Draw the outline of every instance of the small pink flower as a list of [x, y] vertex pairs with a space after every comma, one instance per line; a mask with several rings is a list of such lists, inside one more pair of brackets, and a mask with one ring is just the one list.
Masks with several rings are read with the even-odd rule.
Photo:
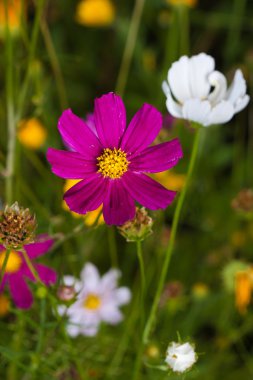
[[[18, 308], [25, 309], [30, 308], [33, 302], [33, 298], [32, 293], [26, 283], [26, 278], [36, 283], [36, 280], [31, 272], [24, 259], [22, 252], [12, 250], [10, 254], [0, 288], [1, 293], [7, 283], [14, 302]], [[23, 246], [40, 278], [43, 283], [47, 286], [55, 283], [57, 278], [56, 272], [49, 267], [37, 263], [33, 260], [44, 254], [49, 250], [53, 243], [53, 240], [44, 235], [40, 235], [37, 239], [35, 243]], [[2, 267], [6, 253], [6, 249], [0, 244], [0, 271]]]
[[81, 181], [66, 192], [64, 198], [70, 209], [76, 213], [83, 214], [97, 209], [103, 203], [103, 216], [107, 224], [122, 225], [127, 221], [134, 218], [135, 212], [135, 201], [149, 209], [154, 210], [166, 208], [174, 199], [176, 192], [168, 190], [145, 174], [165, 171], [175, 166], [183, 154], [179, 140], [177, 139], [154, 146], [150, 146], [162, 128], [162, 116], [158, 110], [149, 104], [144, 104], [141, 109], [137, 112], [127, 127], [126, 118], [126, 111], [122, 99], [114, 93], [109, 93], [95, 100], [94, 118], [85, 122], [73, 114], [71, 110], [65, 110], [59, 120], [58, 128], [64, 143], [73, 151], [64, 151], [48, 148], [47, 158], [51, 165], [53, 173], [64, 179], [80, 179]]

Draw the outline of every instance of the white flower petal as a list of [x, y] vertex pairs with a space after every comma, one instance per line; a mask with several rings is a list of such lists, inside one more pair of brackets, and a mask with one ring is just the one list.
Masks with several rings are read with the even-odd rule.
[[57, 311], [60, 316], [62, 316], [66, 313], [67, 307], [64, 305], [61, 305], [57, 306]]
[[76, 292], [80, 292], [81, 288], [82, 290], [82, 285], [81, 281], [80, 281], [76, 278], [73, 276], [69, 275], [65, 275], [64, 277], [63, 275], [63, 284], [67, 286], [71, 286], [71, 287], [73, 286]]
[[213, 58], [203, 53], [190, 58], [186, 56], [181, 57], [178, 61], [174, 62], [168, 72], [168, 83], [163, 81], [162, 88], [167, 98], [166, 103], [167, 108], [172, 116], [197, 122], [205, 126], [216, 124], [225, 123], [231, 119], [234, 114], [242, 110], [249, 103], [249, 97], [246, 93], [246, 83], [241, 70], [237, 70], [232, 84], [227, 91], [227, 82], [225, 76], [218, 71], [214, 71], [215, 63]]
[[250, 100], [250, 99], [249, 95], [245, 95], [243, 98], [239, 98], [236, 102], [234, 106], [234, 113], [237, 113], [244, 109], [248, 104]]
[[227, 92], [226, 96], [226, 100], [230, 101], [233, 104], [235, 104], [238, 98], [243, 97], [246, 93], [246, 82], [240, 69], [237, 69], [233, 81]]
[[165, 81], [163, 81], [162, 84], [162, 89], [166, 97], [169, 95], [170, 95], [170, 89], [167, 82]]
[[172, 93], [178, 102], [182, 103], [186, 100], [192, 97], [189, 81], [189, 58], [186, 56], [182, 56], [178, 61], [173, 63], [168, 73], [168, 82]]
[[116, 288], [118, 279], [121, 275], [121, 272], [118, 270], [116, 269], [112, 269], [102, 276], [101, 281], [101, 289], [106, 292], [106, 291], [110, 291]]
[[210, 85], [208, 79], [209, 75], [214, 70], [215, 64], [214, 59], [210, 56], [204, 53], [201, 53], [195, 56], [194, 56], [189, 59], [189, 69], [188, 78], [190, 89], [192, 99], [193, 98], [199, 98], [201, 99], [206, 98], [209, 93], [210, 89]]
[[81, 273], [81, 279], [83, 283], [83, 288], [87, 287], [89, 289], [95, 289], [99, 286], [100, 282], [100, 277], [99, 273], [97, 269], [94, 265], [90, 263], [86, 263]]
[[207, 101], [202, 101], [199, 99], [190, 99], [184, 103], [182, 110], [183, 118], [189, 120], [199, 123], [204, 125], [206, 120], [207, 120], [211, 111], [211, 106], [209, 102]]
[[93, 324], [95, 325], [83, 326], [81, 329], [82, 336], [83, 335], [88, 336], [92, 337], [90, 336], [94, 336], [96, 335], [98, 331], [99, 325]]
[[212, 91], [208, 97], [208, 99], [211, 103], [215, 105], [225, 97], [227, 90], [227, 81], [224, 75], [218, 71], [215, 71], [209, 75], [209, 82], [214, 88], [214, 90]]
[[176, 117], [181, 118], [182, 116], [182, 109], [181, 105], [180, 105], [173, 99], [171, 94], [169, 90], [169, 93], [167, 95], [166, 105], [169, 113], [173, 116]]
[[115, 295], [115, 299], [117, 303], [118, 306], [126, 304], [130, 302], [131, 298], [131, 294], [130, 290], [126, 287], [122, 287], [120, 288], [115, 290], [114, 295]]
[[66, 329], [69, 336], [74, 337], [78, 336], [80, 332], [79, 329], [79, 327], [80, 326], [69, 323], [68, 325], [67, 323]]
[[193, 347], [193, 346], [188, 343], [183, 344], [172, 342], [169, 346], [167, 350], [166, 357], [165, 361], [174, 372], [180, 372], [180, 373], [184, 372], [188, 369], [196, 362], [197, 358], [195, 351]]
[[106, 322], [113, 325], [116, 324], [117, 324], [122, 321], [123, 317], [122, 313], [121, 312], [115, 305], [108, 303], [102, 307], [100, 311], [101, 319]]
[[222, 101], [214, 107], [209, 115], [209, 118], [203, 124], [204, 126], [208, 126], [214, 124], [222, 124], [227, 122], [233, 117], [234, 113], [234, 109], [231, 103], [227, 101]]

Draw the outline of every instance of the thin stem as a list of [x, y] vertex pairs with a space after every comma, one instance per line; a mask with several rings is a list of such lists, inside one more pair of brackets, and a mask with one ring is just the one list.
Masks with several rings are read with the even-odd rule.
[[10, 249], [6, 249], [5, 254], [4, 260], [1, 268], [0, 277], [0, 285], [1, 285], [5, 272], [8, 262], [11, 251]]
[[107, 228], [108, 234], [108, 238], [109, 250], [110, 254], [111, 262], [112, 267], [118, 267], [117, 247], [116, 240], [115, 231], [114, 227], [109, 227], [111, 228]]
[[[141, 242], [142, 241], [138, 241], [136, 242], [137, 248], [137, 255], [139, 262], [141, 277], [141, 282], [140, 303], [140, 311], [141, 309], [140, 318], [140, 323], [141, 331], [143, 331], [144, 320], [145, 316], [145, 303], [144, 305], [145, 295], [146, 286], [145, 271], [143, 257]], [[139, 377], [139, 373], [141, 368], [143, 351], [144, 344], [141, 336], [140, 335], [140, 339], [139, 348], [136, 357], [133, 374], [133, 380], [137, 380]]]
[[6, 94], [7, 118], [8, 140], [7, 152], [6, 167], [6, 175], [7, 173], [6, 182], [6, 203], [9, 204], [13, 203], [14, 179], [15, 154], [16, 140], [16, 129], [15, 120], [14, 109], [13, 70], [13, 42], [12, 38], [10, 34], [8, 14], [8, 2], [9, 1], [5, 0], [5, 17], [7, 21], [5, 26], [6, 48]]
[[147, 344], [149, 337], [157, 312], [159, 302], [166, 278], [167, 273], [171, 258], [173, 250], [178, 227], [179, 220], [182, 208], [184, 201], [190, 182], [197, 156], [200, 137], [200, 129], [197, 129], [195, 136], [193, 146], [185, 184], [182, 191], [179, 196], [174, 215], [172, 223], [170, 239], [168, 245], [166, 252], [161, 274], [155, 296], [149, 317], [144, 330], [143, 337], [143, 342]]
[[127, 80], [132, 59], [134, 50], [136, 43], [140, 22], [143, 11], [145, 0], [136, 0], [135, 5], [132, 16], [126, 43], [121, 64], [117, 81], [116, 86], [116, 93], [123, 96], [125, 89]]
[[20, 94], [18, 101], [17, 115], [16, 117], [18, 121], [21, 118], [28, 89], [30, 80], [31, 64], [34, 58], [35, 54], [36, 48], [39, 32], [40, 21], [42, 14], [44, 6], [45, 0], [38, 0], [36, 3], [37, 8], [36, 11], [35, 19], [32, 33], [31, 44], [30, 44], [28, 57], [27, 64], [27, 69], [24, 80], [23, 81], [23, 85], [21, 89]]
[[41, 280], [39, 276], [30, 259], [26, 251], [22, 248], [20, 251], [22, 252], [24, 259], [29, 269], [33, 275], [37, 282], [44, 286], [44, 285]]
[[190, 34], [189, 27], [189, 7], [184, 5], [177, 7], [178, 11], [179, 25], [180, 35], [179, 33], [180, 39], [180, 47], [179, 52], [180, 50], [180, 55], [189, 54], [189, 38]]
[[[16, 322], [15, 323], [15, 331], [11, 347], [11, 350], [16, 354], [20, 353], [22, 345], [22, 344], [25, 340], [25, 319], [20, 316], [22, 315], [19, 315]], [[18, 377], [17, 372], [17, 360], [15, 360], [15, 354], [13, 358], [13, 359], [8, 367], [7, 372], [7, 380], [16, 380]]]
[[52, 40], [48, 26], [44, 18], [41, 18], [40, 23], [40, 25], [45, 44], [51, 64], [54, 74], [60, 102], [61, 108], [63, 109], [67, 108], [68, 104], [66, 91], [64, 81], [56, 51]]
[[144, 300], [143, 300], [145, 293], [146, 284], [145, 273], [143, 257], [141, 242], [142, 241], [138, 241], [136, 242], [137, 248], [137, 254], [139, 262], [140, 269], [141, 275], [141, 302], [142, 306], [144, 306], [143, 303]]
[[244, 15], [245, 13], [247, 0], [234, 0], [233, 9], [229, 26], [226, 48], [225, 50], [224, 48], [224, 56], [228, 63], [229, 62], [233, 61], [236, 57], [236, 56], [240, 51], [241, 50], [237, 48], [240, 44], [240, 38], [242, 26], [244, 25]]

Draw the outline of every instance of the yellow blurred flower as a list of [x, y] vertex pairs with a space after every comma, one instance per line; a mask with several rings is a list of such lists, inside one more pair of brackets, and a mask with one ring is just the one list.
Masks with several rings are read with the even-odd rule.
[[170, 190], [178, 191], [182, 190], [186, 180], [186, 176], [182, 174], [178, 174], [171, 171], [164, 171], [166, 172], [157, 173], [152, 176], [154, 179], [167, 188], [172, 189]]
[[[84, 218], [84, 224], [88, 226], [92, 226], [96, 221], [100, 213], [102, 214], [100, 216], [97, 222], [98, 225], [104, 223], [104, 219], [102, 213], [101, 213], [102, 209], [102, 205], [97, 209], [88, 213], [85, 215], [78, 214], [70, 210], [68, 206], [64, 200], [62, 206], [64, 210], [69, 211], [72, 215], [73, 217], [78, 218]], [[65, 182], [63, 189], [64, 193], [80, 181], [81, 180], [67, 179]]]
[[7, 19], [8, 21], [9, 29], [11, 33], [15, 34], [18, 32], [21, 22], [22, 5], [22, 1], [20, 0], [7, 0], [7, 16], [9, 17], [6, 17], [5, 4], [5, 0], [0, 0], [0, 35], [4, 35], [5, 31], [5, 27], [7, 23]]
[[155, 344], [153, 343], [149, 345], [146, 349], [145, 353], [147, 357], [151, 359], [155, 359], [159, 358], [160, 354], [160, 350], [158, 346]]
[[31, 149], [39, 149], [45, 142], [47, 136], [47, 132], [45, 128], [41, 122], [38, 119], [34, 118], [30, 118], [32, 119], [27, 119], [21, 120], [18, 126], [17, 136], [21, 144]]
[[251, 299], [252, 287], [252, 269], [245, 271], [241, 271], [236, 274], [235, 283], [235, 300], [236, 306], [238, 310], [243, 315], [246, 311]]
[[206, 297], [207, 296], [209, 292], [209, 288], [208, 287], [205, 283], [199, 282], [197, 283], [195, 283], [192, 288], [192, 292], [193, 296], [197, 299], [201, 299]]
[[76, 14], [76, 18], [77, 22], [83, 25], [88, 26], [107, 26], [113, 23], [115, 16], [115, 9], [113, 3], [109, 0], [81, 0], [77, 7]]
[[8, 298], [3, 294], [0, 294], [0, 317], [4, 317], [7, 313], [8, 314], [10, 307], [10, 302]]
[[180, 6], [182, 5], [187, 6], [192, 8], [196, 6], [197, 4], [197, 0], [167, 0], [167, 3], [174, 6]]

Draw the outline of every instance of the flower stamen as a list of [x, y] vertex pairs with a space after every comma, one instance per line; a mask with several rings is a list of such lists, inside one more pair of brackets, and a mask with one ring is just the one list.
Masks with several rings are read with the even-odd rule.
[[97, 310], [101, 305], [101, 300], [99, 296], [93, 293], [89, 293], [83, 303], [83, 306], [88, 309], [93, 310]]
[[120, 149], [116, 149], [115, 147], [112, 151], [112, 149], [107, 148], [103, 150], [103, 152], [97, 159], [98, 162], [97, 165], [99, 167], [98, 172], [102, 174], [104, 177], [108, 177], [112, 179], [114, 179], [122, 177], [123, 175], [127, 170], [130, 162], [127, 160], [126, 153]]

